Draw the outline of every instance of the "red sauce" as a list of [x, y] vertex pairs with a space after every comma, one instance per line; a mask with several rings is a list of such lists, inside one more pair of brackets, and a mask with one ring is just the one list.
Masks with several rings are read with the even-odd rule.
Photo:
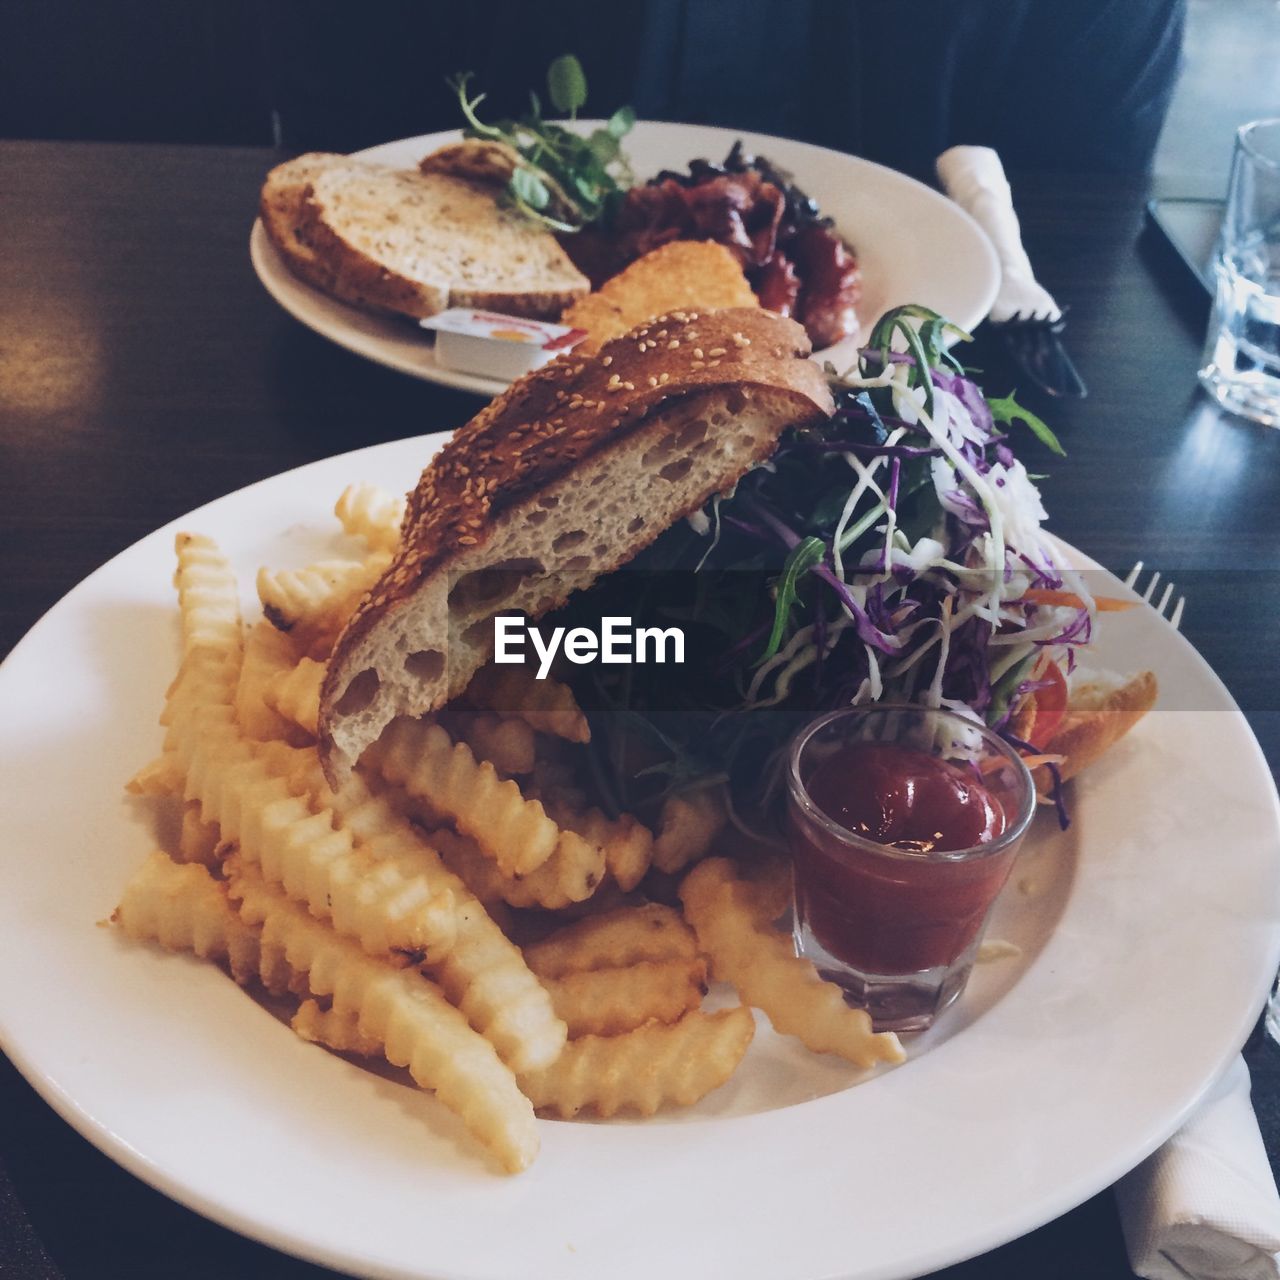
[[824, 830], [793, 803], [797, 906], [802, 919], [822, 946], [835, 957], [868, 974], [904, 974], [953, 963], [975, 937], [989, 907], [1007, 879], [1015, 850], [1012, 845], [996, 854], [952, 862], [935, 855], [986, 844], [1005, 832], [1008, 820], [999, 798], [969, 770], [897, 743], [848, 743], [822, 762], [804, 781], [811, 800], [831, 820], [866, 839], [899, 851], [901, 856], [862, 849]]

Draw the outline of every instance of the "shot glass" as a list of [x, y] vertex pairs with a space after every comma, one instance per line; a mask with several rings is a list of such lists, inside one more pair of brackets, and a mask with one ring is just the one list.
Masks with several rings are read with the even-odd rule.
[[1020, 755], [992, 731], [952, 712], [916, 706], [877, 704], [831, 712], [802, 729], [790, 746], [787, 776], [795, 893], [794, 937], [797, 951], [842, 988], [850, 1003], [867, 1009], [877, 1030], [913, 1031], [925, 1029], [965, 988], [992, 905], [1004, 885], [1035, 808], [1035, 788]]
[[1255, 121], [1240, 128], [1237, 133], [1225, 215], [1214, 266], [1216, 288], [1203, 365], [1198, 375], [1203, 386], [1224, 408], [1265, 425], [1280, 426], [1280, 122], [1279, 118]]

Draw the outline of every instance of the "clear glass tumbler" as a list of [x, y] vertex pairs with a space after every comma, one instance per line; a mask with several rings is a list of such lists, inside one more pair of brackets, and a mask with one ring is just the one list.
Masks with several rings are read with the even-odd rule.
[[1205, 388], [1226, 409], [1268, 426], [1280, 426], [1280, 118], [1255, 121], [1238, 129], [1225, 214], [1215, 265], [1216, 290], [1200, 381]]
[[876, 704], [837, 711], [812, 722], [793, 739], [788, 762], [789, 821], [795, 884], [795, 936], [797, 951], [843, 989], [849, 1002], [867, 1009], [877, 1030], [923, 1030], [959, 995], [967, 982], [990, 909], [1008, 877], [1017, 848], [1035, 810], [1035, 787], [1019, 754], [994, 733], [955, 713], [918, 706]]

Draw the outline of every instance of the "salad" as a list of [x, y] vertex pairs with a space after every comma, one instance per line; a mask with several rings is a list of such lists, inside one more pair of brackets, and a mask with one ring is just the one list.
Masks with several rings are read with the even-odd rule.
[[[620, 611], [684, 626], [690, 655], [683, 667], [592, 667], [579, 676], [577, 691], [592, 720], [594, 766], [602, 800], [622, 811], [642, 807], [678, 789], [726, 782], [734, 821], [755, 834], [767, 829], [780, 792], [780, 765], [786, 742], [800, 724], [839, 706], [883, 700], [942, 706], [997, 729], [1033, 764], [1045, 763], [1040, 750], [1061, 718], [1076, 651], [1090, 640], [1095, 605], [1080, 576], [1064, 563], [1041, 528], [1046, 515], [1034, 480], [1011, 450], [1010, 428], [1020, 421], [1054, 452], [1063, 452], [1049, 427], [1010, 398], [988, 398], [942, 343], [969, 336], [926, 308], [909, 305], [882, 318], [852, 369], [828, 369], [838, 409], [828, 423], [786, 433], [772, 459], [747, 474], [734, 490], [666, 533], [630, 565], [569, 602], [565, 612], [584, 617]], [[1052, 787], [1064, 822], [1060, 784]]]

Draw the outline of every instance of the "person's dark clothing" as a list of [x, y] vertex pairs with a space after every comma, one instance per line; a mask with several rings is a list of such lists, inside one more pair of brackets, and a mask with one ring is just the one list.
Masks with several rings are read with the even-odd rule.
[[570, 0], [541, 4], [496, 0], [470, 6], [389, 0], [357, 6], [316, 4], [313, 0], [271, 0], [267, 56], [284, 144], [292, 148], [348, 150], [390, 138], [457, 126], [461, 119], [444, 77], [463, 68], [476, 71], [474, 86], [490, 95], [482, 110], [495, 114], [520, 113], [553, 57], [571, 50], [584, 62], [590, 89], [588, 115], [605, 115], [628, 101], [643, 118], [715, 124], [806, 139], [927, 175], [938, 152], [957, 143], [994, 145], [1009, 168], [1133, 171], [1148, 167], [1176, 80], [1187, 0], [650, 0], [626, 5]]

